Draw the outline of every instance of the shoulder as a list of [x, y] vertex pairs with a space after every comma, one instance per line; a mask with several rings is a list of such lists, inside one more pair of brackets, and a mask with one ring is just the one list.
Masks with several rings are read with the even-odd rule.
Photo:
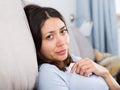
[[54, 65], [49, 64], [45, 63], [47, 64], [42, 64], [39, 68], [39, 72], [48, 71], [53, 71], [51, 72], [56, 71], [61, 71], [58, 69], [59, 68]]
[[56, 76], [56, 77], [60, 77], [64, 76], [65, 72], [61, 71], [57, 66], [49, 64], [45, 63], [47, 64], [42, 64], [39, 68], [39, 76], [42, 75], [40, 76], [47, 77], [47, 75]]
[[37, 82], [39, 82], [38, 86], [39, 90], [53, 90], [53, 86], [55, 90], [67, 90], [69, 89], [65, 89], [63, 88], [68, 88], [66, 84], [65, 72], [62, 71], [58, 69], [55, 65], [47, 64], [42, 64], [39, 69], [39, 77], [38, 75], [39, 81]]
[[[61, 76], [61, 70], [58, 69], [55, 65], [47, 64], [42, 64], [39, 68], [39, 82], [43, 82], [42, 83], [47, 80], [47, 82], [51, 82], [51, 80], [53, 80], [55, 77], [56, 79], [60, 77], [58, 76]], [[53, 77], [54, 77], [54, 78], [50, 78]]]

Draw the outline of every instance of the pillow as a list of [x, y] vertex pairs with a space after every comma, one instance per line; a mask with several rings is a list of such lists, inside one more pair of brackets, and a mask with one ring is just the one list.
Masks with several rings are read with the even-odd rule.
[[110, 73], [111, 73], [113, 77], [115, 77], [120, 69], [120, 62], [115, 65], [109, 68], [108, 69]]
[[[89, 41], [88, 42], [87, 38], [82, 35], [81, 32], [80, 33], [77, 29], [73, 29], [72, 32], [75, 38], [75, 40], [77, 44], [80, 54], [80, 55], [82, 58], [86, 58], [86, 57], [91, 59], [94, 60], [95, 58], [93, 48]], [[73, 48], [74, 50], [74, 47]]]
[[94, 50], [95, 56], [96, 63], [97, 62], [99, 62], [104, 59], [111, 56], [113, 55], [109, 53], [103, 53], [97, 50]]
[[70, 54], [73, 55], [81, 57], [79, 49], [77, 43], [75, 39], [75, 37], [72, 31], [72, 30], [69, 29], [70, 42], [69, 51], [70, 49]]
[[[113, 77], [115, 77], [117, 73], [120, 69], [120, 57], [118, 56], [114, 56], [112, 55], [107, 53], [106, 56], [106, 57], [101, 58], [97, 63], [107, 68]], [[103, 55], [104, 57], [104, 54]], [[111, 56], [108, 56], [109, 55]]]
[[35, 50], [34, 44], [32, 38], [28, 25], [27, 21], [23, 8], [21, 0], [1, 0], [0, 5], [0, 90], [31, 90], [34, 88], [36, 81], [38, 72], [37, 67], [37, 62]]

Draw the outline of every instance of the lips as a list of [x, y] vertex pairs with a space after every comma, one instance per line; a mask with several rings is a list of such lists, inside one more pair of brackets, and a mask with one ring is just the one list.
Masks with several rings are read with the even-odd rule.
[[62, 55], [66, 54], [66, 49], [62, 50], [61, 50], [57, 52], [57, 54]]

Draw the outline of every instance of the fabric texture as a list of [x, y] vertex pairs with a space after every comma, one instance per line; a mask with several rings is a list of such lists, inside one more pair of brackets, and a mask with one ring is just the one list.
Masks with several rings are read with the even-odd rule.
[[34, 44], [32, 38], [27, 21], [23, 8], [21, 0], [0, 0], [0, 90], [32, 90], [35, 86], [36, 81], [38, 72], [37, 62], [35, 50]]
[[95, 57], [95, 61], [98, 62], [99, 62], [108, 57], [111, 57], [113, 55], [109, 53], [103, 53], [97, 50], [94, 50]]
[[77, 56], [82, 57], [80, 53], [79, 47], [76, 40], [77, 39], [74, 35], [74, 30], [76, 29], [70, 29], [69, 31], [70, 43], [69, 48], [71, 56], [73, 54]]
[[[103, 78], [100, 77], [92, 74], [91, 76], [87, 77], [79, 75], [74, 72], [75, 73], [70, 73], [71, 65], [65, 69], [68, 69], [66, 70], [68, 71], [64, 72], [58, 69], [56, 66], [48, 64], [42, 64], [39, 69], [39, 81], [38, 90], [109, 90], [108, 87]], [[77, 57], [77, 58], [74, 56], [71, 57], [76, 61], [79, 59], [81, 59]], [[71, 64], [73, 64], [72, 62]]]
[[97, 63], [107, 68], [113, 77], [116, 77], [117, 72], [120, 70], [120, 57], [118, 56], [109, 56], [107, 57], [102, 59], [98, 62]]
[[120, 56], [116, 56], [109, 53], [104, 53], [100, 52], [97, 50], [95, 50], [95, 61], [99, 64], [107, 68], [113, 77], [116, 77], [116, 75], [120, 69]]
[[[75, 42], [76, 43], [77, 47], [76, 46], [73, 46], [69, 48], [72, 49], [74, 51], [70, 53], [75, 53], [78, 50], [79, 51], [79, 55], [81, 58], [84, 58], [87, 57], [93, 60], [95, 59], [94, 50], [88, 39], [88, 41], [86, 37], [84, 37], [79, 30], [76, 29], [73, 29], [71, 31], [72, 32], [72, 35], [70, 35], [71, 38], [74, 38]], [[73, 41], [71, 41], [72, 42], [71, 44], [73, 44], [74, 45], [74, 42]], [[77, 50], [75, 48], [79, 48]], [[74, 35], [72, 36], [72, 35]]]

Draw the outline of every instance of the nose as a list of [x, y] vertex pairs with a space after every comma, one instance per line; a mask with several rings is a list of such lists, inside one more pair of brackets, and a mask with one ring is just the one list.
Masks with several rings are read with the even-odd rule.
[[56, 40], [56, 45], [59, 47], [64, 46], [66, 40], [65, 40], [64, 36], [59, 35]]

